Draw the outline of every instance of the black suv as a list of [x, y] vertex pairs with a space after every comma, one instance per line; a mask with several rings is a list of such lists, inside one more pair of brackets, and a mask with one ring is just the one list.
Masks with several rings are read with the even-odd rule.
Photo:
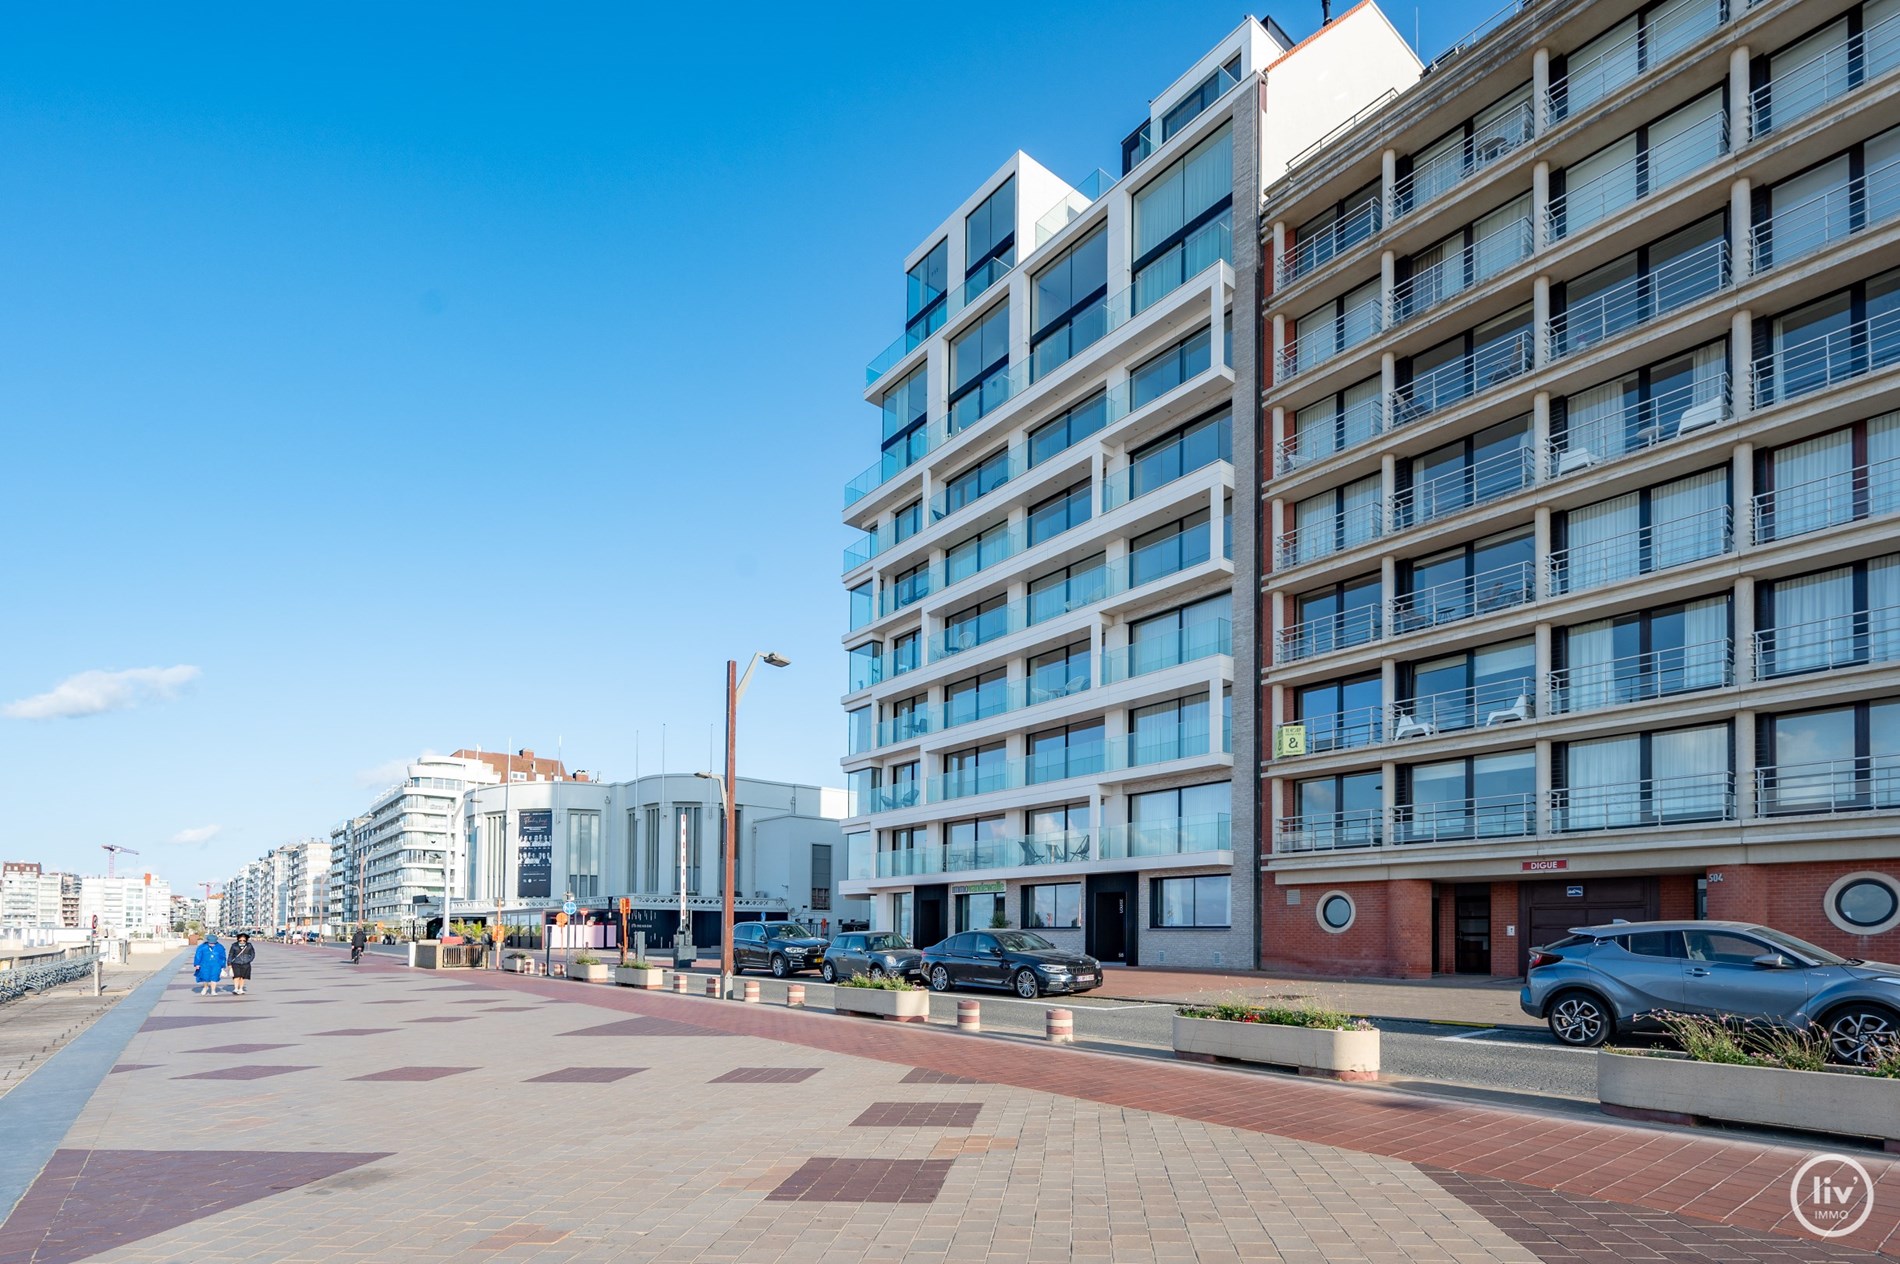
[[1087, 955], [1061, 949], [1041, 936], [1024, 930], [969, 931], [952, 937], [924, 951], [921, 965], [933, 991], [944, 992], [957, 985], [1007, 989], [1028, 1000], [1046, 993], [1081, 993], [1102, 985], [1100, 962]]
[[768, 969], [773, 976], [781, 978], [806, 970], [819, 970], [824, 963], [827, 941], [800, 924], [791, 922], [745, 922], [735, 926], [733, 964], [734, 974], [742, 973], [749, 968]]

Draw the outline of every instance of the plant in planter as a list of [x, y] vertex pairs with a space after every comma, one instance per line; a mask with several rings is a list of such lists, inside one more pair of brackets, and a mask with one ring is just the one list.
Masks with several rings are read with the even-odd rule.
[[833, 1007], [835, 1011], [903, 1022], [925, 1022], [928, 1016], [929, 992], [904, 979], [890, 976], [875, 978], [865, 975], [840, 982], [833, 992]]
[[532, 969], [532, 957], [526, 953], [517, 951], [508, 954], [509, 968], [518, 973], [530, 973]]
[[591, 953], [582, 952], [571, 958], [568, 963], [567, 975], [571, 979], [583, 982], [609, 982], [612, 978], [612, 969], [602, 963], [599, 957]]
[[1366, 1020], [1304, 1000], [1291, 1005], [1264, 1005], [1238, 1000], [1221, 1000], [1208, 1004], [1179, 1006], [1173, 1024], [1173, 1047], [1178, 1057], [1210, 1061], [1237, 1061], [1294, 1067], [1302, 1073], [1348, 1080], [1376, 1080], [1380, 1064], [1380, 1033]]
[[664, 970], [657, 964], [641, 959], [633, 959], [615, 968], [614, 980], [618, 985], [655, 990], [663, 986]]

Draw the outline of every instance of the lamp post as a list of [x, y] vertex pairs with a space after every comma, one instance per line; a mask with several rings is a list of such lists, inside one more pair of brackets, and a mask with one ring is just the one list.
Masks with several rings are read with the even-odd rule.
[[[726, 767], [723, 779], [724, 839], [721, 969], [721, 995], [730, 995], [732, 989], [736, 843], [736, 721], [738, 705], [754, 671], [761, 661], [771, 666], [781, 668], [791, 665], [789, 659], [774, 652], [760, 652], [753, 655], [743, 675], [739, 674], [736, 660], [727, 660], [726, 742]], [[721, 779], [709, 773], [704, 775], [715, 780]]]

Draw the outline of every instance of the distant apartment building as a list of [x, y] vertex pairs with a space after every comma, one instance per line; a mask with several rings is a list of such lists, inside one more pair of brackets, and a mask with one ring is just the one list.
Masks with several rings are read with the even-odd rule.
[[143, 937], [168, 934], [171, 926], [171, 889], [166, 881], [150, 873], [112, 876], [86, 875], [81, 878], [78, 915], [80, 928], [89, 929], [95, 926], [101, 936]]
[[1272, 284], [1265, 300], [1258, 720], [1265, 762], [1254, 807], [1263, 837], [1262, 965], [1397, 975], [1523, 973], [1528, 949], [1611, 918], [1722, 917], [1765, 923], [1855, 958], [1894, 959], [1900, 932], [1900, 359], [1900, 0], [1598, 0], [1525, 2], [1268, 189], [1259, 221]]
[[1073, 187], [1019, 151], [989, 176], [905, 258], [904, 332], [868, 366], [864, 399], [882, 414], [880, 456], [845, 487], [845, 524], [859, 534], [842, 559], [848, 611], [846, 892], [871, 898], [875, 923], [928, 945], [973, 927], [1025, 926], [1111, 962], [1243, 966], [1253, 961], [1253, 837], [1232, 828], [1234, 662], [1250, 661], [1251, 601], [1233, 607], [1234, 575], [1252, 562], [1233, 548], [1234, 494], [1247, 506], [1257, 389], [1249, 347], [1257, 344], [1257, 213], [1264, 184], [1358, 108], [1417, 79], [1418, 61], [1376, 9], [1344, 14], [1323, 36], [1297, 46], [1273, 22], [1247, 19], [1155, 98], [1122, 145], [1118, 176], [1099, 170]]
[[322, 929], [328, 925], [331, 847], [328, 840], [308, 839], [281, 848], [285, 861], [283, 901], [283, 924], [289, 930], [303, 932]]
[[0, 862], [0, 930], [49, 930], [62, 928], [62, 874], [44, 871], [39, 862]]

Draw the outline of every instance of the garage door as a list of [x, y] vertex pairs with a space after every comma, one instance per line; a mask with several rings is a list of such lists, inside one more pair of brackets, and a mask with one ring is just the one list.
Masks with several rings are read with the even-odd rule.
[[1551, 943], [1567, 935], [1572, 927], [1607, 923], [1617, 919], [1632, 921], [1652, 920], [1659, 916], [1659, 884], [1656, 878], [1631, 878], [1591, 879], [1583, 877], [1577, 879], [1520, 883], [1521, 927], [1518, 968], [1521, 975], [1527, 968], [1529, 949]]

